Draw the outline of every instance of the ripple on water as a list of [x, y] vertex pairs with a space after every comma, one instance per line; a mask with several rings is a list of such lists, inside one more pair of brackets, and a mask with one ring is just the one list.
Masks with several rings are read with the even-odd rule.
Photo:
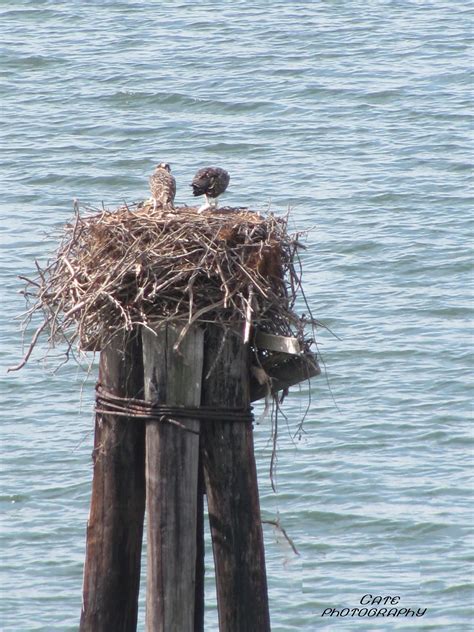
[[[356, 3], [266, 3], [222, 2], [210, 18], [208, 4], [183, 2], [158, 4], [139, 0], [95, 4], [93, 21], [88, 2], [25, 2], [2, 9], [4, 79], [0, 92], [6, 124], [2, 129], [3, 231], [0, 253], [6, 298], [2, 304], [2, 366], [14, 365], [22, 354], [17, 315], [24, 310], [17, 274], [30, 275], [35, 256], [44, 261], [56, 247], [59, 228], [72, 217], [72, 199], [108, 207], [148, 196], [147, 178], [156, 159], [168, 159], [177, 178], [180, 203], [191, 202], [189, 182], [199, 164], [223, 164], [233, 175], [225, 203], [285, 212], [291, 206], [290, 223], [294, 230], [310, 230], [302, 257], [307, 298], [315, 317], [331, 327], [316, 332], [328, 373], [288, 395], [280, 418], [275, 495], [270, 486], [271, 429], [268, 420], [255, 427], [263, 517], [272, 521], [277, 515], [301, 554], [298, 558], [278, 531], [265, 524], [266, 553], [273, 627], [275, 631], [334, 629], [334, 619], [325, 626], [320, 614], [327, 607], [356, 607], [363, 593], [401, 594], [403, 605], [429, 608], [422, 625], [434, 630], [467, 629], [472, 619], [468, 578], [472, 519], [470, 478], [472, 358], [466, 333], [472, 298], [470, 243], [471, 174], [468, 18], [466, 3], [450, 2], [370, 4], [361, 12]], [[3, 381], [4, 439], [2, 555], [5, 575], [1, 616], [4, 630], [76, 630], [81, 600], [82, 568], [91, 476], [93, 371], [81, 389], [82, 374], [67, 366], [53, 374], [60, 348], [47, 365], [35, 360], [19, 374], [8, 374]], [[210, 568], [207, 579], [206, 629], [217, 629], [216, 600]], [[207, 565], [213, 559], [207, 534]], [[297, 427], [307, 409], [303, 434]], [[364, 629], [383, 628], [366, 620]]]

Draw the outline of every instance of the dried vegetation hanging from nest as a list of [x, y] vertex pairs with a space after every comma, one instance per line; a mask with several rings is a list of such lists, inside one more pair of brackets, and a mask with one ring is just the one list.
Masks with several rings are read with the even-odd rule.
[[160, 323], [210, 321], [229, 325], [236, 322], [251, 323], [266, 332], [304, 339], [303, 322], [293, 310], [301, 278], [297, 253], [299, 247], [298, 234], [287, 234], [287, 219], [268, 214], [264, 216], [244, 209], [222, 209], [214, 213], [200, 214], [188, 207], [152, 212], [148, 205], [121, 206], [115, 211], [88, 209], [82, 215], [77, 207], [73, 222], [66, 225], [62, 240], [54, 258], [43, 268], [37, 263], [37, 277], [26, 280], [25, 295], [30, 303], [24, 326], [39, 312], [44, 316], [21, 366], [26, 362], [42, 331], [48, 330], [50, 345], [59, 340], [66, 341], [69, 349], [77, 346], [84, 351], [102, 349], [119, 330], [128, 330], [137, 325], [153, 327]]

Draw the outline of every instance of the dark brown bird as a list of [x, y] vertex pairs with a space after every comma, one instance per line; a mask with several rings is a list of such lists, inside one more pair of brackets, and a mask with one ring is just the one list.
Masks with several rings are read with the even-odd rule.
[[191, 186], [193, 190], [193, 196], [205, 195], [206, 201], [198, 210], [198, 214], [210, 208], [217, 209], [217, 198], [224, 193], [228, 185], [230, 178], [229, 174], [224, 169], [217, 167], [207, 167], [199, 170], [196, 174], [192, 182]]
[[154, 205], [153, 210], [156, 210], [158, 205], [165, 207], [174, 208], [174, 199], [176, 191], [176, 183], [175, 179], [171, 173], [170, 164], [162, 162], [155, 169], [154, 173], [150, 176], [149, 181], [150, 189]]

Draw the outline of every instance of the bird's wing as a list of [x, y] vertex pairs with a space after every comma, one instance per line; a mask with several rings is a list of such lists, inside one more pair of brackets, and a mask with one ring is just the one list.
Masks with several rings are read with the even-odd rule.
[[170, 173], [159, 170], [150, 176], [149, 180], [150, 190], [153, 197], [162, 201], [173, 203], [176, 192], [176, 180]]
[[212, 197], [216, 197], [223, 193], [227, 187], [230, 178], [227, 172], [221, 168], [207, 167], [198, 171], [195, 176], [191, 185], [195, 196], [204, 194], [208, 194]]
[[191, 185], [193, 189], [193, 193], [195, 196], [202, 195], [208, 192], [210, 188], [212, 181], [212, 169], [208, 168], [205, 168], [198, 171], [194, 177]]
[[176, 179], [170, 174], [169, 173], [170, 181], [170, 201], [173, 202], [176, 194]]

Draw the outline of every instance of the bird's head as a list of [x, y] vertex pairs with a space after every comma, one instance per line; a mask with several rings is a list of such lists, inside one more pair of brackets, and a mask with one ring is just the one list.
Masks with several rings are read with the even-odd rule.
[[156, 169], [164, 169], [169, 172], [171, 171], [170, 165], [169, 164], [165, 162], [162, 162], [156, 166]]

